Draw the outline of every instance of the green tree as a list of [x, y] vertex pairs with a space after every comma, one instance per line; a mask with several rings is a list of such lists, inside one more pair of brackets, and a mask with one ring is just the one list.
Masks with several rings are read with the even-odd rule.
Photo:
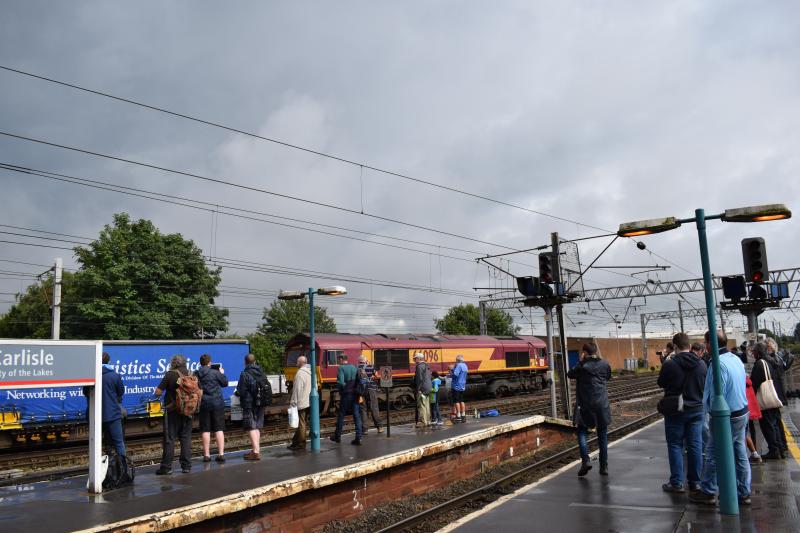
[[[24, 292], [16, 295], [15, 302], [8, 312], [0, 318], [0, 338], [34, 338], [45, 339], [51, 337], [52, 313], [51, 309], [53, 294], [53, 279], [51, 277], [29, 286]], [[66, 303], [73, 299], [73, 273], [64, 271], [62, 279], [62, 315], [61, 338], [70, 338], [70, 329], [73, 325], [75, 308]]]
[[[106, 225], [97, 239], [86, 247], [74, 248], [80, 270], [73, 274], [65, 273], [62, 291], [62, 339], [171, 339], [210, 338], [227, 329], [227, 311], [214, 306], [221, 269], [207, 267], [201, 251], [194, 243], [178, 234], [163, 235], [149, 220], [132, 221], [126, 213], [114, 215], [113, 225]], [[30, 286], [26, 292], [18, 297], [18, 301], [0, 321], [0, 336], [24, 338], [46, 338], [50, 336], [50, 313], [47, 295], [52, 296], [52, 281]]]
[[[439, 333], [455, 335], [478, 335], [480, 331], [480, 311], [478, 307], [472, 304], [462, 304], [450, 308], [443, 318], [434, 320], [434, 325]], [[497, 336], [509, 336], [517, 334], [519, 327], [514, 325], [512, 317], [506, 312], [499, 309], [487, 308], [486, 313], [487, 334]]]
[[[304, 300], [275, 300], [269, 308], [265, 308], [263, 315], [263, 322], [258, 328], [257, 332], [247, 336], [251, 347], [251, 351], [257, 358], [262, 367], [271, 371], [279, 371], [283, 366], [283, 354], [287, 341], [300, 332], [309, 332], [309, 301]], [[314, 305], [315, 333], [333, 333], [337, 331], [335, 321], [327, 313], [326, 309]]]

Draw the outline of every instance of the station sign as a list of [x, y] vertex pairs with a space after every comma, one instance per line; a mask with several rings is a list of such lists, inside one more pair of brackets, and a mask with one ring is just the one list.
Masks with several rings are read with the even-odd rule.
[[0, 338], [0, 389], [81, 386], [96, 384], [101, 357], [102, 347], [101, 342], [85, 341], [4, 340]]
[[392, 367], [388, 366], [380, 367], [380, 388], [393, 388], [392, 377]]

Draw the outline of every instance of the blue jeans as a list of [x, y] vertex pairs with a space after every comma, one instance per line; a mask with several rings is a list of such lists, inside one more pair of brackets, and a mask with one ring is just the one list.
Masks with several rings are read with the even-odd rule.
[[116, 450], [117, 454], [123, 457], [126, 455], [126, 450], [124, 442], [124, 436], [121, 419], [117, 419], [109, 422], [103, 422], [102, 427], [103, 433], [108, 436], [112, 446]]
[[[599, 460], [601, 465], [608, 465], [608, 444], [607, 427], [598, 425], [597, 430], [599, 453]], [[587, 441], [588, 439], [588, 430], [585, 426], [579, 425], [577, 428], [578, 443], [579, 445], [581, 458], [584, 463], [589, 463], [589, 450]]]
[[[743, 498], [749, 496], [751, 492], [751, 471], [746, 444], [746, 433], [748, 425], [749, 413], [735, 418], [730, 421], [733, 443], [737, 490], [738, 497]], [[714, 434], [711, 430], [705, 449], [705, 460], [702, 471], [701, 490], [707, 494], [716, 494], [718, 490], [714, 448]]]
[[[670, 484], [677, 487], [684, 485], [685, 479], [688, 476], [689, 487], [696, 488], [700, 483], [702, 468], [702, 433], [704, 422], [704, 414], [702, 409], [698, 411], [679, 413], [675, 415], [665, 416], [664, 425], [670, 469]], [[685, 475], [683, 455], [684, 442], [686, 443], [688, 463], [688, 475]]]
[[431, 415], [431, 420], [437, 422], [441, 422], [441, 417], [439, 408], [438, 401], [437, 401], [430, 403]]
[[341, 400], [338, 412], [335, 434], [335, 438], [340, 438], [343, 430], [344, 420], [347, 415], [352, 413], [354, 421], [356, 433], [356, 439], [361, 439], [362, 435], [362, 424], [360, 414], [360, 407], [358, 403], [358, 396], [353, 393], [341, 393]]

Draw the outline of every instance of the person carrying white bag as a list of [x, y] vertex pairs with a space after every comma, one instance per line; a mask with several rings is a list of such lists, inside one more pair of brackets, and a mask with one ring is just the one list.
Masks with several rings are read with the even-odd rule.
[[768, 453], [760, 455], [763, 460], [779, 460], [786, 457], [787, 453], [783, 448], [779, 432], [783, 430], [780, 421], [780, 407], [786, 403], [782, 380], [783, 371], [782, 367], [768, 349], [766, 343], [760, 342], [755, 345], [753, 352], [756, 359], [751, 374], [751, 379], [762, 413], [762, 417], [759, 421], [760, 428], [768, 447]]
[[[306, 356], [299, 356], [297, 362], [297, 366], [299, 369], [292, 384], [289, 413], [290, 423], [290, 427], [296, 427], [292, 442], [287, 448], [291, 450], [305, 450], [308, 428], [308, 419], [310, 403], [309, 398], [311, 390], [311, 370], [307, 362]], [[297, 426], [292, 425], [292, 410], [296, 408], [297, 416]]]

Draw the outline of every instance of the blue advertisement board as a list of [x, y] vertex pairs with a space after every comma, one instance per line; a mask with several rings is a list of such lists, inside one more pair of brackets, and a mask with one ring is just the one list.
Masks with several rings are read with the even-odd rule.
[[[244, 359], [250, 349], [245, 341], [237, 341], [133, 342], [115, 341], [103, 343], [103, 352], [110, 354], [110, 363], [121, 376], [125, 389], [123, 404], [129, 416], [146, 415], [148, 400], [152, 400], [154, 391], [168, 368], [172, 357], [176, 354], [182, 354], [187, 358], [189, 370], [193, 371], [198, 368], [201, 354], [210, 354], [213, 363], [219, 363], [229, 379], [229, 386], [223, 389], [223, 395], [228, 406], [239, 376], [244, 367]], [[38, 388], [14, 388], [0, 391], [0, 411], [20, 411], [22, 424], [85, 420], [87, 402], [81, 387], [45, 387]]]

